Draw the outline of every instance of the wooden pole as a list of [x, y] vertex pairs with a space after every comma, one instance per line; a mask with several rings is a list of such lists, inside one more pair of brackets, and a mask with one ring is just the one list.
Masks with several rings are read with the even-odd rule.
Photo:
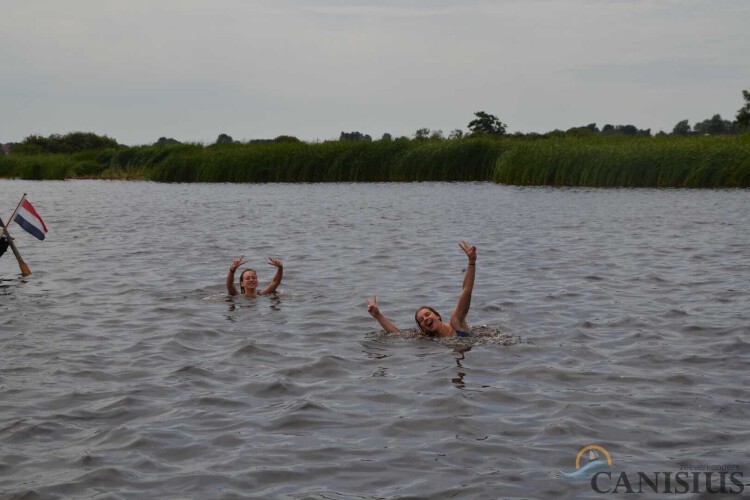
[[[3, 224], [0, 221], [0, 225], [3, 225], [3, 232], [7, 232], [7, 229], [9, 225], [13, 222], [14, 218], [18, 211], [21, 205], [25, 199], [27, 195], [27, 193], [23, 193], [23, 195], [17, 206], [13, 212], [8, 222], [7, 226]], [[9, 234], [8, 237], [10, 238]]]
[[26, 264], [22, 258], [11, 237], [7, 230], [7, 228], [0, 217], [0, 224], [3, 228], [2, 234], [6, 235], [9, 242], [9, 245], [13, 253], [17, 259], [23, 276], [27, 276], [32, 274], [29, 268]]

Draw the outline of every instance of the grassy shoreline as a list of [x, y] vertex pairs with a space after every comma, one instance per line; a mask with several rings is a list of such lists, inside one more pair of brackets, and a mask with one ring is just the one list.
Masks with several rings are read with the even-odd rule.
[[512, 137], [425, 141], [408, 140], [361, 142], [238, 144], [203, 146], [197, 144], [130, 147], [67, 154], [13, 155], [0, 158], [0, 178], [15, 178], [39, 180], [58, 180], [76, 178], [150, 180], [160, 182], [227, 182], [250, 183], [279, 182], [399, 182], [422, 181], [492, 181], [506, 184], [527, 185], [611, 187], [750, 187], [750, 133], [738, 136], [645, 137], [641, 138], [614, 136], [543, 138], [539, 139]]

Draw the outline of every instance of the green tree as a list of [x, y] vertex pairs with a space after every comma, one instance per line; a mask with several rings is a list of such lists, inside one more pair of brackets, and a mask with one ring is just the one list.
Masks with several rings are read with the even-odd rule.
[[444, 140], [444, 138], [442, 130], [432, 130], [430, 134], [430, 140]]
[[686, 119], [677, 123], [673, 128], [672, 135], [685, 136], [689, 135], [691, 132], [691, 128], [687, 119]]
[[595, 133], [600, 133], [600, 131], [597, 126], [596, 123], [591, 123], [584, 127], [583, 127]]
[[65, 135], [53, 134], [48, 137], [44, 137], [39, 135], [34, 135], [26, 137], [19, 147], [17, 152], [22, 153], [47, 153], [51, 154], [64, 153], [72, 153], [109, 148], [117, 148], [119, 145], [117, 141], [106, 136], [99, 136], [92, 133], [76, 132], [72, 132]]
[[275, 143], [301, 143], [302, 141], [296, 137], [294, 136], [284, 135], [280, 135], [273, 139], [274, 144]]
[[638, 128], [633, 125], [628, 125], [630, 124], [626, 125], [618, 126], [615, 129], [620, 131], [623, 135], [627, 135], [634, 136], [638, 135]]
[[477, 117], [469, 123], [468, 127], [472, 135], [482, 135], [501, 136], [505, 134], [507, 126], [500, 121], [496, 116], [487, 113], [483, 111], [473, 113]]
[[429, 139], [430, 132], [430, 128], [421, 128], [416, 131], [414, 135], [414, 139], [418, 141], [425, 141]]
[[588, 127], [575, 127], [565, 131], [565, 135], [573, 137], [590, 137], [595, 135], [598, 133], [598, 129], [596, 132], [592, 130]]
[[750, 127], [750, 91], [742, 90], [743, 96], [745, 101], [745, 105], [739, 110], [736, 116], [736, 120], [738, 124], [744, 127]]
[[231, 136], [228, 135], [224, 133], [221, 133], [218, 137], [216, 141], [216, 144], [231, 144], [234, 142]]
[[371, 142], [372, 140], [371, 136], [366, 134], [362, 134], [361, 132], [355, 131], [347, 133], [342, 131], [340, 135], [339, 141]]
[[732, 130], [732, 123], [726, 120], [723, 120], [719, 114], [715, 114], [712, 118], [699, 122], [694, 125], [694, 131], [699, 134], [704, 135], [718, 135], [730, 133]]
[[171, 137], [167, 138], [168, 137], [159, 137], [159, 140], [154, 143], [154, 146], [165, 146], [168, 144], [182, 144], [181, 142], [176, 139], [172, 139]]
[[614, 126], [610, 124], [607, 124], [602, 128], [601, 133], [604, 135], [617, 135], [634, 136], [638, 136], [651, 137], [651, 129], [639, 129], [635, 126], [630, 124], [622, 125], [618, 125]]
[[453, 129], [455, 130], [451, 131], [448, 138], [451, 140], [458, 140], [463, 138], [464, 134], [464, 132], [460, 129]]
[[566, 131], [567, 134], [572, 132], [581, 135], [586, 135], [586, 131], [590, 133], [589, 135], [594, 134], [598, 134], [601, 132], [595, 123], [591, 123], [585, 126], [574, 127]]

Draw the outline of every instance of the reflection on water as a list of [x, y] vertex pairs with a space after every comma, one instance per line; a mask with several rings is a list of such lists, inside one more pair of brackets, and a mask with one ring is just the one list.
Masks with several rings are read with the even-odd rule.
[[465, 372], [461, 371], [462, 366], [461, 364], [461, 360], [465, 359], [465, 353], [471, 350], [470, 346], [465, 347], [457, 347], [453, 349], [456, 354], [456, 364], [458, 368], [457, 377], [453, 378], [452, 381], [455, 386], [460, 389], [464, 389], [465, 385], [464, 378], [466, 374]]
[[[16, 243], [34, 274], [22, 280], [11, 254], [0, 261], [0, 497], [85, 498], [99, 495], [128, 498], [350, 497], [587, 497], [590, 488], [558, 477], [551, 471], [573, 470], [576, 453], [588, 442], [605, 446], [617, 466], [630, 470], [676, 470], [682, 462], [744, 463], [748, 447], [750, 334], [750, 266], [747, 262], [750, 191], [621, 190], [518, 188], [477, 183], [314, 185], [196, 185], [82, 181], [50, 182], [1, 181], [0, 198], [8, 209], [26, 191], [50, 229], [43, 243], [15, 230]], [[471, 311], [473, 337], [430, 339], [418, 334], [413, 318], [416, 308], [427, 303], [446, 316], [455, 306], [465, 267], [459, 240], [475, 242], [479, 257]], [[284, 280], [276, 296], [227, 298], [224, 282], [227, 263], [241, 253], [253, 264], [278, 255], [285, 263]], [[382, 311], [407, 335], [386, 335], [366, 312], [365, 299], [376, 294]], [[273, 272], [257, 265], [260, 282], [268, 282]]]

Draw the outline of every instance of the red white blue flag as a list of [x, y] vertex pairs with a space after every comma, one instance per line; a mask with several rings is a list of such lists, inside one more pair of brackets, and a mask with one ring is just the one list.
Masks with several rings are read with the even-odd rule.
[[16, 214], [14, 220], [25, 230], [40, 240], [44, 240], [47, 229], [45, 223], [33, 207], [29, 201], [24, 199]]

